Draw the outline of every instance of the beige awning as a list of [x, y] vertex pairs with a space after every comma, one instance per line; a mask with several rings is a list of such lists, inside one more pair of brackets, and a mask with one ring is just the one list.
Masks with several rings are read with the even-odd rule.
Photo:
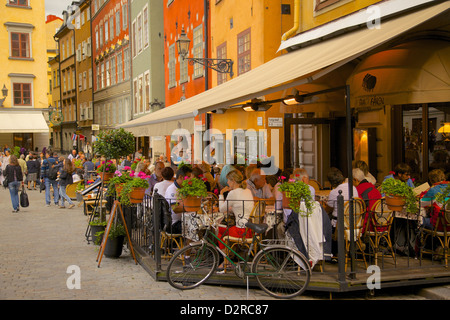
[[357, 66], [348, 81], [350, 88], [352, 106], [357, 108], [387, 105], [412, 104], [445, 102], [450, 101], [450, 45], [449, 41], [433, 40], [419, 40], [401, 44], [388, 50], [377, 53], [368, 57]]
[[0, 112], [0, 133], [49, 133], [49, 128], [45, 119], [42, 113], [37, 111], [31, 110], [30, 112], [18, 111], [14, 111], [6, 110]]
[[[442, 13], [450, 8], [450, 2], [445, 2], [399, 17], [381, 23], [381, 28], [377, 29], [364, 28], [279, 56], [256, 68], [225, 83], [185, 100], [137, 119], [128, 122], [117, 126], [130, 130], [135, 127], [144, 126], [153, 126], [152, 132], [157, 132], [160, 124], [169, 121], [178, 121], [182, 119], [189, 119], [193, 124], [195, 115], [209, 111], [229, 107], [234, 104], [310, 82], [334, 70], [361, 55], [404, 33], [422, 23]], [[168, 134], [159, 131], [158, 135]]]

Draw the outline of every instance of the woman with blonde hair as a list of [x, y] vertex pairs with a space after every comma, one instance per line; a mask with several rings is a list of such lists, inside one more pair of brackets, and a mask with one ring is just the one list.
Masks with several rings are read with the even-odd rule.
[[[226, 176], [228, 185], [221, 190], [219, 198], [219, 211], [228, 214], [233, 214], [236, 222], [235, 226], [231, 226], [227, 231], [227, 227], [219, 227], [218, 237], [221, 238], [226, 235], [234, 237], [241, 237], [245, 234], [246, 226], [245, 226], [249, 219], [254, 205], [253, 196], [251, 190], [247, 189], [244, 177], [239, 170], [231, 170]], [[225, 201], [224, 197], [224, 192], [229, 192]], [[220, 242], [219, 246], [222, 248], [224, 247]], [[250, 232], [246, 236], [251, 236]]]

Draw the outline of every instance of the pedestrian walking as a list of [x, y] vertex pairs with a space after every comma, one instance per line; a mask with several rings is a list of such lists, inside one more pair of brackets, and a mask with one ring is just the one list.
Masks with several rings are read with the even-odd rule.
[[50, 187], [53, 187], [54, 204], [58, 206], [59, 198], [58, 182], [56, 181], [57, 177], [58, 163], [57, 158], [55, 158], [56, 154], [55, 152], [54, 157], [51, 157], [51, 152], [49, 149], [46, 153], [46, 160], [45, 158], [41, 167], [41, 183], [45, 183], [45, 194], [46, 206], [50, 206], [51, 200]]
[[28, 171], [27, 177], [26, 182], [27, 180], [27, 186], [28, 190], [32, 190], [32, 187], [35, 191], [36, 189], [36, 182], [38, 179], [38, 177], [40, 169], [40, 164], [35, 155], [30, 155], [28, 161], [26, 162]]
[[10, 159], [10, 163], [6, 166], [5, 173], [6, 171], [5, 177], [8, 182], [8, 188], [10, 192], [10, 195], [13, 208], [13, 213], [17, 213], [19, 210], [19, 189], [21, 185], [23, 188], [23, 175], [22, 170], [19, 164], [17, 157], [11, 154]]
[[59, 180], [59, 188], [60, 186], [59, 192], [61, 201], [60, 206], [61, 209], [65, 208], [65, 201], [66, 199], [69, 203], [69, 209], [74, 207], [75, 205], [70, 198], [66, 193], [66, 186], [73, 183], [72, 173], [74, 172], [74, 167], [72, 161], [68, 160], [67, 158], [61, 157], [59, 162], [62, 162], [62, 166], [59, 173], [58, 172]]
[[0, 182], [2, 183], [6, 176], [5, 171], [7, 166], [10, 162], [10, 151], [9, 149], [5, 149], [4, 152], [4, 154], [1, 161], [1, 167], [2, 175], [0, 175]]

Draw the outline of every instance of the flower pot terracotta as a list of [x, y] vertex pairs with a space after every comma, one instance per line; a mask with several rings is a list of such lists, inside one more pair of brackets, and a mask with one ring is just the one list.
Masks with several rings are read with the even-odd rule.
[[189, 196], [185, 198], [183, 198], [183, 202], [184, 210], [188, 212], [195, 212], [201, 209], [201, 202], [202, 198], [197, 196]]
[[388, 207], [390, 209], [394, 211], [402, 211], [403, 208], [405, 204], [406, 203], [405, 198], [397, 196], [386, 195], [385, 200], [386, 198], [386, 204]]
[[142, 203], [143, 200], [145, 195], [145, 188], [136, 188], [130, 193], [129, 198], [130, 196], [130, 202], [133, 203], [137, 204], [138, 203]]
[[113, 179], [114, 173], [110, 172], [112, 173], [106, 172], [100, 172], [99, 174], [100, 178], [104, 181], [109, 181], [112, 177]]
[[117, 197], [120, 197], [120, 194], [125, 184], [123, 183], [119, 183], [121, 184], [118, 184], [115, 186]]

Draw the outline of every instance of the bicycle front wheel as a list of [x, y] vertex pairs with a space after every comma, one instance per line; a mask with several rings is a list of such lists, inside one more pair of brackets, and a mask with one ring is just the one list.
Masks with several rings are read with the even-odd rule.
[[311, 271], [308, 262], [304, 256], [298, 252], [285, 247], [274, 247], [262, 250], [256, 256], [252, 265], [252, 272], [255, 276], [260, 288], [270, 295], [276, 298], [291, 298], [303, 293], [309, 283]]
[[167, 268], [167, 272], [166, 277], [169, 284], [176, 288], [181, 290], [192, 289], [204, 283], [214, 272], [218, 265], [218, 253], [216, 249], [210, 245], [205, 243], [201, 243], [185, 247], [176, 253], [171, 259]]

